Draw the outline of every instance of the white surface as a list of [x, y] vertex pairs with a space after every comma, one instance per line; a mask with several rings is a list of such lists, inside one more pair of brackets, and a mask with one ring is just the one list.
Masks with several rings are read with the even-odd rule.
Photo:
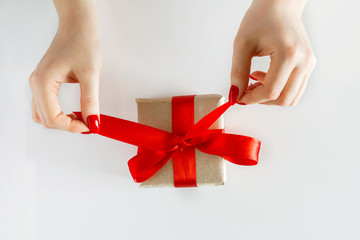
[[[12, 240], [139, 239], [359, 239], [360, 208], [359, 102], [360, 77], [359, 70], [359, 1], [309, 1], [303, 16], [318, 62], [302, 101], [294, 108], [259, 106], [235, 107], [225, 115], [227, 131], [257, 137], [262, 141], [259, 166], [243, 167], [228, 164], [228, 181], [224, 187], [207, 187], [195, 189], [140, 189], [131, 179], [126, 162], [137, 151], [134, 147], [98, 136], [78, 135], [46, 129], [32, 122], [30, 107], [31, 94], [27, 82], [28, 77], [48, 47], [57, 28], [57, 17], [51, 1], [22, 1], [0, 0], [0, 126], [0, 239]], [[101, 88], [101, 112], [136, 121], [136, 106], [134, 98], [201, 93], [219, 93], [227, 96], [232, 50], [232, 42], [249, 1], [233, 1], [197, 0], [187, 1], [151, 0], [105, 1], [98, 1], [104, 58]], [[61, 98], [66, 112], [79, 109], [77, 86], [64, 86]], [[255, 69], [264, 69], [267, 61], [256, 61]]]

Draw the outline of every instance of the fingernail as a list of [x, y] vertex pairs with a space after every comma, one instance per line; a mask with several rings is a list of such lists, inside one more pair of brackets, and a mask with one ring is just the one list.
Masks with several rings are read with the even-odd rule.
[[91, 133], [98, 133], [100, 128], [99, 123], [99, 119], [98, 115], [91, 115], [89, 116], [88, 116], [87, 120], [87, 124], [89, 129]]
[[257, 79], [251, 75], [249, 75], [250, 79], [257, 81], [259, 80]]
[[239, 88], [237, 86], [233, 85], [232, 85], [230, 89], [229, 96], [229, 101], [231, 105], [235, 105], [233, 104], [237, 103], [237, 99], [239, 94]]
[[81, 132], [81, 134], [91, 134], [91, 132], [89, 131], [85, 132]]
[[248, 105], [245, 103], [237, 103], [240, 105]]

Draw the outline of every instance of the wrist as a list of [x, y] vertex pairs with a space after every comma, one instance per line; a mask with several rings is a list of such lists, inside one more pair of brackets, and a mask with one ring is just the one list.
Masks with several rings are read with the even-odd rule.
[[54, 0], [54, 1], [59, 18], [59, 25], [58, 32], [66, 34], [66, 35], [74, 33], [84, 33], [88, 35], [98, 35], [98, 21], [95, 3], [95, 1], [91, 0]]
[[253, 0], [253, 5], [260, 7], [264, 9], [273, 9], [279, 12], [289, 13], [294, 15], [301, 16], [307, 0]]

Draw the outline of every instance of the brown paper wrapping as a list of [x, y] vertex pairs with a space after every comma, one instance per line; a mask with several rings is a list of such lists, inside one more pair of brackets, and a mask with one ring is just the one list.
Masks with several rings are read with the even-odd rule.
[[[164, 98], [140, 98], [136, 99], [138, 110], [138, 122], [150, 126], [171, 132], [172, 128], [172, 121], [171, 117], [172, 113], [172, 107], [171, 105], [172, 97], [168, 97]], [[216, 185], [223, 185], [226, 179], [225, 164], [223, 158], [218, 156], [206, 154], [196, 149], [195, 151], [196, 157], [196, 168], [197, 186]], [[194, 119], [195, 123], [198, 121], [214, 109], [224, 103], [224, 97], [217, 94], [209, 94], [205, 95], [196, 95], [194, 102]], [[146, 181], [141, 183], [139, 187], [174, 187], [172, 158], [162, 168]], [[224, 128], [223, 115], [208, 129], [220, 129]]]

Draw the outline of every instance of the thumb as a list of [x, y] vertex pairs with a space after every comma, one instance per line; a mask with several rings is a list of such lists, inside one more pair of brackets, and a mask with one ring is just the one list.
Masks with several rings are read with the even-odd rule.
[[79, 77], [80, 86], [81, 90], [81, 110], [82, 116], [88, 127], [91, 133], [98, 133], [100, 128], [99, 107], [99, 77], [94, 74], [92, 75], [87, 75]]
[[237, 102], [240, 99], [247, 89], [247, 88], [249, 81], [250, 70], [251, 64], [251, 60], [253, 56], [253, 52], [249, 46], [243, 46], [239, 47], [235, 45], [234, 48], [232, 63], [231, 74], [231, 80], [232, 88], [238, 87], [237, 88], [239, 89], [237, 98]]

